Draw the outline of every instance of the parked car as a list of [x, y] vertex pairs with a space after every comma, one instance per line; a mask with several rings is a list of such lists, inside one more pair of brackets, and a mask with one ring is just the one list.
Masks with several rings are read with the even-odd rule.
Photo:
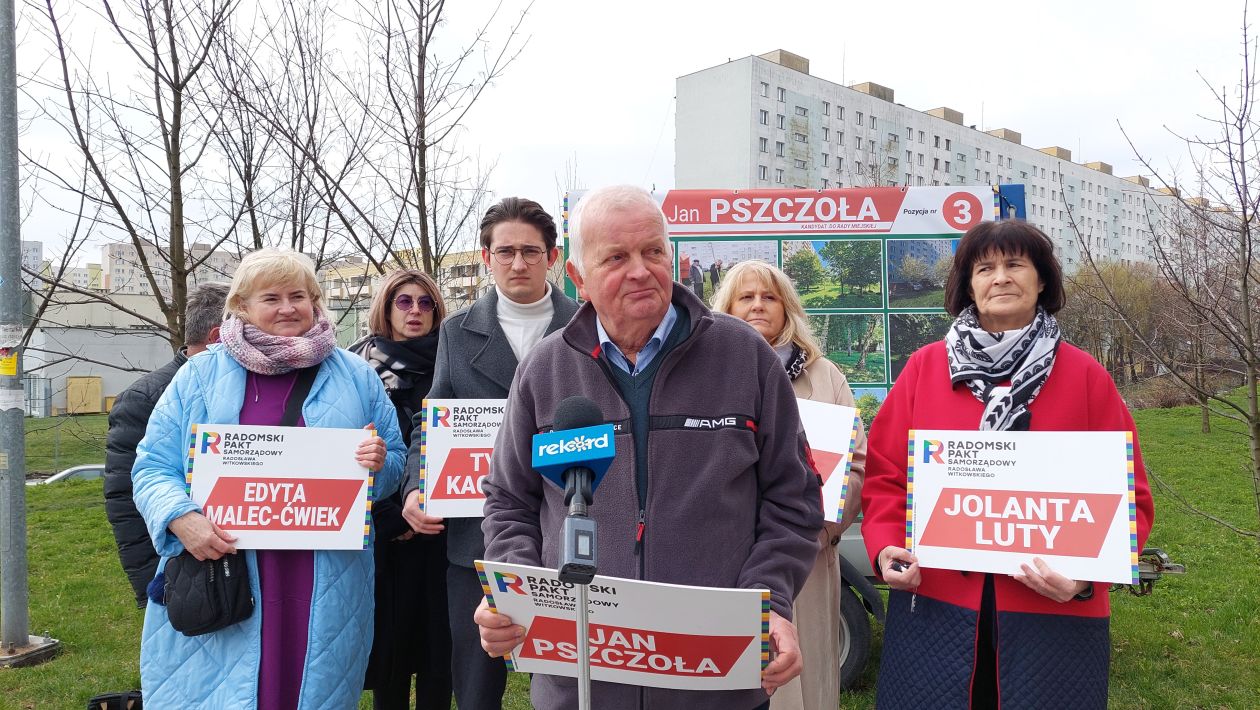
[[46, 478], [40, 479], [34, 479], [26, 481], [27, 486], [55, 483], [70, 480], [91, 480], [103, 478], [106, 465], [102, 464], [90, 464], [71, 467]]

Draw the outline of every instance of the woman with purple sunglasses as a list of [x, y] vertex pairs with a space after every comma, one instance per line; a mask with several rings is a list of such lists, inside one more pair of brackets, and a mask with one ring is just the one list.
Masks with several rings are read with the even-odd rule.
[[[408, 709], [413, 674], [415, 679], [416, 709], [449, 709], [451, 701], [450, 640], [445, 583], [447, 562], [445, 534], [416, 535], [402, 516], [402, 503], [397, 490], [379, 496], [372, 509], [375, 524], [376, 598], [375, 634], [364, 687], [372, 690], [375, 710]], [[406, 444], [410, 445], [412, 415], [419, 413], [432, 382], [440, 325], [446, 310], [437, 286], [429, 276], [413, 268], [393, 271], [385, 276], [368, 312], [370, 334], [349, 348], [373, 365], [396, 409]]]

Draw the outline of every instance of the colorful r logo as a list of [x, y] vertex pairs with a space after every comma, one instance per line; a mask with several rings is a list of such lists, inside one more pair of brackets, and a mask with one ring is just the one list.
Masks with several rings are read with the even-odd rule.
[[221, 441], [221, 435], [213, 432], [203, 432], [202, 437], [202, 444], [200, 453], [204, 454], [208, 452], [215, 454], [220, 454], [219, 445]]
[[450, 409], [442, 406], [432, 406], [432, 412], [430, 426], [435, 427], [450, 427], [449, 421]]
[[514, 594], [526, 595], [526, 592], [522, 589], [523, 581], [517, 574], [494, 572], [499, 592], [502, 593], [511, 590]]
[[943, 464], [944, 462], [942, 454], [944, 449], [943, 442], [936, 440], [924, 440], [923, 445], [923, 463], [928, 463], [934, 461], [939, 464]]

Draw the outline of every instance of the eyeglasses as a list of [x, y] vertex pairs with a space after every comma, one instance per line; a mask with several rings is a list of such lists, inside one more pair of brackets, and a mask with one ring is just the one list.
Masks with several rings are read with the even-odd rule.
[[393, 301], [395, 308], [402, 312], [409, 312], [414, 306], [418, 306], [422, 312], [430, 312], [434, 310], [435, 306], [434, 300], [428, 296], [423, 296], [417, 299], [407, 294], [400, 294]]
[[492, 252], [496, 260], [503, 265], [511, 265], [514, 261], [518, 252], [527, 265], [534, 265], [539, 264], [545, 254], [545, 250], [535, 247], [514, 248], [510, 247], [501, 247]]

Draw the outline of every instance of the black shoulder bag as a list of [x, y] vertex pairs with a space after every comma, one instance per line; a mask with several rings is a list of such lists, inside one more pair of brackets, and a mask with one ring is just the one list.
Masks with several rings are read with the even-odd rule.
[[[186, 636], [197, 636], [217, 631], [245, 620], [253, 614], [254, 606], [245, 558], [239, 554], [225, 555], [219, 559], [199, 561], [187, 550], [169, 560], [164, 570], [164, 599], [172, 626]], [[301, 406], [310, 390], [319, 366], [301, 369], [286, 402], [280, 426], [295, 426], [301, 414]]]

